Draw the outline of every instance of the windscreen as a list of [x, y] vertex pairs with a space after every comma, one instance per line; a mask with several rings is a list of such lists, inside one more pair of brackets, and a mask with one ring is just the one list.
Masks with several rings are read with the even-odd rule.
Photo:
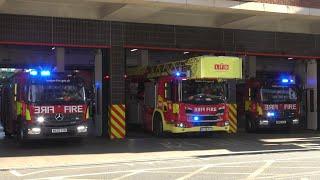
[[215, 104], [224, 103], [224, 101], [226, 94], [226, 84], [212, 81], [189, 80], [188, 80], [184, 80], [183, 82], [182, 80], [182, 98], [183, 102], [195, 104]]
[[75, 103], [79, 102], [80, 103], [85, 101], [85, 87], [74, 84], [65, 84], [53, 83], [51, 84], [34, 84], [30, 85], [29, 89], [28, 98], [30, 102], [37, 103], [55, 103], [59, 102], [70, 103]]
[[272, 88], [263, 88], [260, 90], [262, 102], [269, 103], [285, 103], [296, 102], [297, 100], [297, 93], [295, 89], [290, 87], [274, 87]]

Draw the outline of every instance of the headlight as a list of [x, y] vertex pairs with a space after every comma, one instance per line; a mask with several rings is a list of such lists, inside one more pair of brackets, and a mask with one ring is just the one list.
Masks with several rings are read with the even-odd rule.
[[28, 129], [28, 134], [33, 135], [40, 134], [41, 132], [41, 128], [37, 127], [32, 128]]
[[183, 123], [177, 123], [176, 126], [182, 128], [186, 127], [187, 126]]
[[37, 122], [39, 123], [43, 123], [45, 120], [43, 116], [41, 116], [37, 118]]
[[77, 127], [77, 131], [80, 133], [88, 132], [87, 131], [87, 126], [81, 125]]
[[292, 120], [293, 124], [299, 124], [299, 119], [294, 119]]
[[268, 125], [269, 123], [269, 121], [267, 120], [260, 120], [259, 123], [261, 125]]

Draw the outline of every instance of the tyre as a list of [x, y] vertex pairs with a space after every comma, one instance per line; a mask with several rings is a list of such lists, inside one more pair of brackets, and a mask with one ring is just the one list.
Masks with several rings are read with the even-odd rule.
[[155, 136], [159, 137], [163, 137], [164, 134], [163, 129], [163, 125], [161, 115], [158, 113], [156, 113], [153, 120], [154, 121], [153, 126], [153, 132]]

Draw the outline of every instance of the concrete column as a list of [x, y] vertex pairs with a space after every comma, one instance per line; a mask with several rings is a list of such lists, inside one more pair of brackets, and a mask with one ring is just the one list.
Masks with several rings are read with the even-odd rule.
[[148, 50], [141, 50], [141, 56], [139, 65], [146, 66], [148, 66], [149, 62], [149, 54]]
[[247, 57], [243, 57], [244, 63], [244, 78], [246, 79], [255, 78], [256, 76], [256, 56], [245, 56]]
[[319, 82], [317, 81], [318, 73], [318, 64], [316, 60], [312, 60], [308, 62], [307, 67], [307, 78], [306, 82], [307, 98], [307, 127], [308, 129], [317, 130], [318, 128], [318, 102], [317, 104], [318, 97], [318, 93], [317, 91]]
[[95, 121], [95, 132], [97, 136], [102, 136], [102, 95], [102, 54], [101, 50], [100, 49], [96, 51], [95, 58]]
[[56, 48], [56, 64], [57, 72], [64, 72], [65, 70], [65, 48], [61, 47], [57, 47], [59, 48]]

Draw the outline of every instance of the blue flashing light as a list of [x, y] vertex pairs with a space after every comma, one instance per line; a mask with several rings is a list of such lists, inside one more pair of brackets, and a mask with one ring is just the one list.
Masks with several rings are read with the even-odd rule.
[[291, 78], [290, 83], [294, 83], [294, 80], [292, 79]]
[[37, 74], [39, 73], [35, 70], [31, 70], [30, 73], [30, 75], [35, 76], [39, 75]]
[[275, 113], [273, 112], [267, 112], [267, 117], [274, 117], [275, 115]]
[[43, 70], [42, 72], [41, 70], [41, 76], [50, 76], [51, 74], [51, 72], [47, 70]]
[[282, 83], [288, 83], [289, 81], [289, 79], [284, 78], [283, 80], [282, 78]]
[[180, 72], [176, 72], [175, 75], [178, 77], [180, 77], [181, 73]]
[[199, 119], [199, 117], [198, 116], [194, 116], [193, 119], [194, 121], [198, 121]]

